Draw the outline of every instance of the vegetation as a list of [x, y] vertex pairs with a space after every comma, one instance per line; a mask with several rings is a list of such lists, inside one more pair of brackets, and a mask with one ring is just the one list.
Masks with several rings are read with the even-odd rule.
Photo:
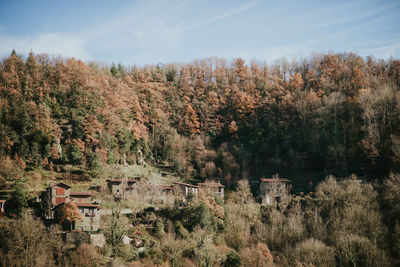
[[[107, 68], [78, 60], [30, 54], [26, 59], [14, 53], [0, 62], [0, 191], [6, 198], [6, 217], [0, 220], [0, 266], [93, 266], [111, 263], [139, 266], [396, 266], [400, 264], [400, 149], [400, 61], [396, 59], [384, 60], [369, 58], [364, 59], [352, 53], [319, 55], [299, 62], [288, 62], [283, 59], [269, 65], [237, 59], [230, 63], [215, 58], [183, 65], [164, 65], [126, 68], [120, 64]], [[47, 227], [31, 214], [29, 198], [35, 198], [49, 182], [66, 181], [76, 189], [94, 189], [104, 208], [115, 204], [106, 187], [106, 179], [137, 176], [141, 177], [145, 185], [170, 183], [175, 180], [197, 183], [212, 179], [223, 183], [228, 191], [223, 200], [205, 192], [184, 199], [177, 197], [169, 204], [159, 204], [161, 196], [148, 198], [150, 187], [145, 186], [129, 199], [121, 201], [119, 207], [104, 215], [101, 230], [106, 239], [107, 247], [99, 248], [82, 242], [71, 247], [65, 245], [54, 227]], [[255, 180], [276, 173], [291, 178], [294, 191], [289, 200], [278, 206], [264, 206], [257, 202], [257, 186]], [[66, 204], [63, 213], [70, 222], [79, 219], [77, 209]], [[362, 184], [355, 175], [348, 179], [337, 179], [333, 177], [349, 177], [353, 173], [370, 181]], [[129, 217], [122, 214], [121, 208], [130, 208], [133, 212]], [[133, 239], [129, 244], [124, 243], [124, 235]]]

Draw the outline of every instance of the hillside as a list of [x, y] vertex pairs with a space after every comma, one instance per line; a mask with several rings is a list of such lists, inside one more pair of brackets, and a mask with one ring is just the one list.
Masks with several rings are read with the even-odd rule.
[[399, 207], [400, 169], [400, 60], [362, 59], [354, 54], [328, 54], [290, 63], [283, 59], [271, 65], [244, 62], [241, 58], [229, 62], [215, 58], [191, 63], [139, 67], [115, 66], [108, 67], [73, 59], [30, 54], [25, 59], [14, 52], [0, 63], [0, 203], [5, 206], [0, 222], [0, 246], [0, 266], [175, 266], [398, 266], [400, 251]]
[[276, 173], [292, 179], [297, 187], [306, 190], [308, 185], [322, 180], [326, 175], [347, 176], [354, 173], [360, 176], [381, 177], [399, 169], [400, 158], [399, 104], [400, 60], [363, 59], [354, 54], [326, 54], [296, 62], [279, 61], [271, 65], [248, 63], [238, 59], [230, 63], [222, 59], [212, 59], [181, 65], [176, 64], [138, 67], [112, 66], [108, 68], [70, 58], [52, 58], [46, 55], [30, 55], [25, 60], [14, 52], [2, 61], [0, 67], [0, 155], [21, 162], [27, 170], [43, 169], [58, 172], [66, 165], [73, 165], [91, 177], [101, 177], [107, 164], [136, 164], [140, 159], [153, 166], [159, 164], [171, 166], [177, 175], [200, 181], [210, 178], [221, 180], [227, 185], [232, 185], [240, 178], [256, 179]]

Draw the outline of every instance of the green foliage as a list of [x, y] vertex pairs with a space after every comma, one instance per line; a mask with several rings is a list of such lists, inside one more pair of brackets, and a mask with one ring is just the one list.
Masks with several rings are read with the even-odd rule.
[[154, 226], [154, 234], [157, 238], [161, 239], [164, 235], [165, 234], [163, 221], [159, 219], [155, 221]]
[[189, 231], [184, 227], [180, 221], [176, 221], [174, 225], [175, 231], [177, 236], [183, 239], [187, 238], [189, 235]]
[[218, 225], [216, 217], [212, 214], [209, 208], [206, 204], [200, 201], [194, 200], [187, 205], [183, 207], [167, 208], [160, 211], [160, 215], [161, 215], [175, 222], [179, 222], [183, 227], [191, 232], [197, 227], [205, 228], [209, 230], [216, 230]]
[[11, 198], [7, 201], [6, 208], [7, 213], [11, 215], [14, 214], [18, 216], [21, 216], [26, 208], [28, 207], [28, 199], [27, 194], [22, 184], [18, 184], [13, 188], [14, 190], [11, 195]]
[[94, 177], [96, 177], [102, 173], [103, 171], [104, 170], [99, 157], [97, 153], [88, 150], [86, 151], [85, 152], [86, 162], [86, 166], [90, 172], [90, 174]]
[[82, 163], [82, 153], [80, 149], [76, 144], [72, 144], [69, 151], [68, 158], [71, 164], [78, 165]]
[[224, 263], [223, 262], [223, 266], [230, 267], [237, 267], [241, 266], [241, 260], [239, 254], [235, 251], [230, 251], [230, 253], [228, 254], [226, 259]]

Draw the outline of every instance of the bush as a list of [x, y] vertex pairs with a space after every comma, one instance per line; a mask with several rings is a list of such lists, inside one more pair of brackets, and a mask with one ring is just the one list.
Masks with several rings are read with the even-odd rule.
[[291, 254], [293, 263], [306, 263], [307, 265], [322, 266], [335, 266], [335, 250], [332, 248], [326, 245], [321, 241], [313, 238], [311, 238], [297, 244]]
[[384, 252], [378, 248], [368, 239], [354, 234], [353, 234], [343, 233], [338, 239], [335, 244], [338, 263], [339, 266], [389, 266], [388, 260]]
[[99, 260], [100, 256], [96, 249], [96, 248], [89, 244], [84, 243], [79, 246], [76, 250], [72, 252], [70, 256], [71, 262], [74, 266], [98, 266], [99, 264]]
[[273, 264], [273, 257], [267, 245], [262, 243], [258, 243], [256, 246], [249, 248], [245, 248], [240, 251], [240, 256], [242, 265], [245, 266], [256, 266], [258, 267], [265, 266], [265, 267], [274, 265]]
[[250, 237], [250, 224], [248, 220], [237, 211], [237, 207], [230, 205], [227, 208], [225, 223], [224, 236], [228, 246], [238, 251], [242, 248], [248, 245]]
[[223, 264], [224, 267], [237, 267], [241, 266], [241, 260], [239, 254], [235, 251], [231, 251], [227, 256], [227, 257], [224, 263]]

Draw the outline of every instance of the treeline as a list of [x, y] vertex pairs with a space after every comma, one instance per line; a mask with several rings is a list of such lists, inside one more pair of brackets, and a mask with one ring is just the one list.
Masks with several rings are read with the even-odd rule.
[[0, 155], [24, 162], [27, 168], [43, 167], [55, 170], [66, 163], [84, 167], [93, 177], [101, 173], [103, 164], [118, 163], [136, 163], [141, 155], [149, 163], [168, 163], [178, 174], [203, 180], [216, 177], [229, 185], [241, 178], [248, 178], [277, 173], [294, 178], [295, 183], [308, 184], [315, 173], [319, 179], [327, 174], [346, 176], [352, 173], [382, 177], [393, 171], [398, 171], [400, 166], [399, 96], [400, 74], [400, 61], [395, 59], [388, 60], [364, 59], [354, 54], [327, 54], [292, 62], [281, 60], [271, 65], [244, 62], [241, 58], [229, 63], [222, 59], [211, 59], [183, 65], [163, 65], [128, 68], [120, 65], [109, 68], [90, 63], [86, 64], [79, 60], [31, 54], [25, 59], [14, 52], [0, 63]]

